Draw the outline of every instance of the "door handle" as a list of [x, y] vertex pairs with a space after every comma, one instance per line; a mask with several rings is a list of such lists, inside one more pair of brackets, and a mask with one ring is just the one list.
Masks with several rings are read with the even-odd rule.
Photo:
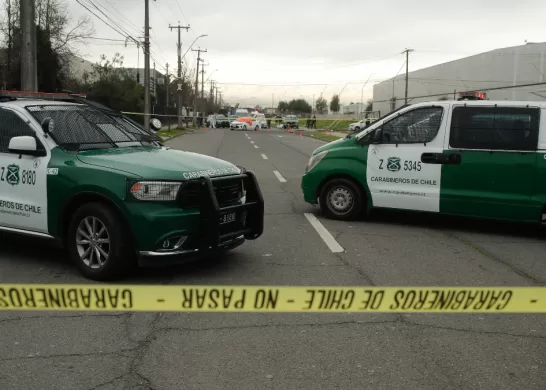
[[431, 164], [442, 164], [457, 165], [461, 163], [462, 157], [460, 153], [447, 154], [441, 153], [423, 153], [421, 156], [421, 162]]

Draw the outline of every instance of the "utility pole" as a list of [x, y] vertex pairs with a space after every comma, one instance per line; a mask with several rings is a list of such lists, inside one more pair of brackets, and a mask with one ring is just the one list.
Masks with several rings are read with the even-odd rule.
[[169, 65], [170, 64], [166, 63], [166, 73], [165, 78], [166, 92], [165, 109], [166, 107], [165, 114], [169, 103]]
[[184, 29], [188, 30], [191, 26], [181, 26], [179, 21], [178, 26], [173, 26], [169, 25], [170, 30], [177, 29], [178, 31], [178, 41], [177, 45], [178, 61], [178, 70], [177, 75], [178, 79], [177, 100], [178, 128], [182, 128], [183, 119], [182, 116], [182, 98], [183, 92], [182, 88], [184, 84], [182, 78], [182, 62], [181, 47], [182, 49], [181, 40], [181, 30]]
[[144, 48], [145, 59], [144, 80], [144, 87], [145, 91], [144, 96], [144, 126], [146, 130], [150, 131], [150, 116], [151, 108], [150, 73], [150, 37], [149, 14], [149, 0], [145, 0], [145, 5]]
[[405, 104], [409, 103], [408, 102], [408, 81], [409, 61], [409, 53], [415, 51], [412, 49], [406, 49], [406, 50], [402, 52], [402, 54], [405, 53], [406, 55], [406, 69], [405, 88]]
[[210, 82], [210, 87], [209, 100], [211, 101], [211, 105], [213, 109], [214, 112], [214, 82], [212, 79]]
[[215, 106], [218, 107], [219, 107], [218, 104], [218, 88], [216, 85], [215, 90]]
[[205, 120], [205, 115], [204, 110], [205, 112], [204, 90], [204, 70], [205, 66], [207, 66], [210, 64], [202, 64], [201, 71], [201, 113], [202, 119], [201, 123], [203, 124]]
[[199, 84], [198, 86], [199, 78], [199, 62], [201, 61], [200, 54], [202, 52], [207, 52], [207, 50], [197, 49], [198, 50], [192, 49], [190, 50], [195, 51], [199, 52], [198, 53], [197, 62], [196, 76], [195, 87], [194, 108], [193, 115], [193, 123], [194, 127], [196, 124], [197, 104], [198, 92], [199, 88], [198, 90]]
[[153, 89], [154, 93], [153, 93], [155, 100], [153, 105], [152, 106], [152, 111], [155, 115], [155, 108], [157, 104], [157, 81], [156, 64], [154, 61], [153, 66], [154, 69], [153, 76], [150, 78], [153, 79]]
[[21, 90], [29, 92], [37, 92], [37, 52], [36, 37], [35, 14], [35, 0], [21, 0], [20, 5], [20, 20], [22, 39], [21, 62]]

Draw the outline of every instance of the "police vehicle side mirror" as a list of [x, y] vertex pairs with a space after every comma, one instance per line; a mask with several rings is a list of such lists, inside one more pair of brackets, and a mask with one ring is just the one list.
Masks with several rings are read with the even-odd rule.
[[9, 143], [8, 150], [10, 153], [22, 155], [41, 156], [46, 156], [45, 150], [38, 150], [36, 140], [33, 136], [17, 136], [11, 138]]
[[381, 144], [383, 132], [383, 128], [379, 128], [374, 131], [370, 141], [371, 144]]
[[44, 134], [48, 134], [53, 132], [54, 128], [54, 122], [52, 118], [50, 117], [46, 117], [41, 123], [41, 127], [44, 132]]
[[161, 121], [156, 118], [152, 119], [151, 119], [150, 123], [151, 127], [154, 131], [159, 131], [161, 129], [162, 125]]

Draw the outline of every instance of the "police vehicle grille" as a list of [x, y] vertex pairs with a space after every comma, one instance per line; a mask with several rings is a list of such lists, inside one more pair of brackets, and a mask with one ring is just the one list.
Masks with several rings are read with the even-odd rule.
[[[220, 207], [223, 207], [239, 203], [242, 195], [242, 181], [239, 177], [239, 179], [219, 181], [215, 183], [213, 180], [213, 185], [216, 197]], [[183, 208], [199, 208], [201, 204], [201, 185], [196, 181], [190, 182], [181, 188], [181, 192], [179, 198], [179, 205]]]

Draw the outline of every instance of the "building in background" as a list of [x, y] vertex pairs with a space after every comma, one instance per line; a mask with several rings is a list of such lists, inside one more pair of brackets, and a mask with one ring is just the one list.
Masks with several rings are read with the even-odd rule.
[[[408, 103], [437, 100], [453, 100], [458, 98], [459, 93], [473, 91], [486, 93], [488, 100], [519, 100], [528, 101], [533, 100], [546, 101], [546, 95], [546, 57], [546, 43], [527, 43], [526, 45], [503, 48], [418, 70], [409, 73], [408, 82]], [[380, 115], [385, 115], [404, 104], [405, 90], [405, 74], [401, 73], [396, 77], [374, 85], [373, 92], [373, 111], [380, 111]]]
[[345, 115], [358, 115], [364, 111], [366, 107], [366, 103], [350, 103], [352, 104], [345, 105], [341, 105], [340, 114]]
[[93, 63], [80, 57], [72, 55], [68, 55], [64, 62], [62, 57], [61, 60], [63, 69], [67, 69], [70, 76], [71, 77], [79, 80], [83, 80], [85, 73], [89, 74], [93, 72]]
[[[150, 89], [152, 94], [154, 94], [156, 83], [157, 81], [157, 85], [163, 84], [164, 82], [165, 75], [158, 71], [151, 68], [150, 71]], [[128, 72], [130, 76], [136, 80], [139, 84], [144, 85], [144, 68], [125, 68]]]

